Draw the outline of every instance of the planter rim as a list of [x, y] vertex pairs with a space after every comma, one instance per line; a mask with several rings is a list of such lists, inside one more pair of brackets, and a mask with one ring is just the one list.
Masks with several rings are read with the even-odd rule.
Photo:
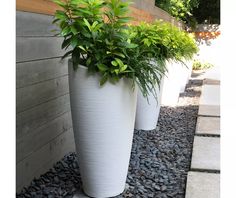
[[[89, 68], [83, 65], [79, 64], [78, 66], [83, 69], [87, 69]], [[71, 57], [68, 61], [72, 63], [73, 63]]]

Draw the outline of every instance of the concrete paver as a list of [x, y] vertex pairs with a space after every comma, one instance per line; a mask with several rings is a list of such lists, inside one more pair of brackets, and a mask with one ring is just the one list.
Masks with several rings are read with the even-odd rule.
[[220, 198], [220, 174], [212, 173], [193, 172], [189, 172], [188, 174], [187, 181], [186, 195], [185, 198]]
[[[205, 137], [195, 136], [194, 139], [191, 166], [192, 171], [188, 173], [185, 198], [220, 198], [220, 174], [216, 173], [206, 173], [212, 171], [220, 171], [220, 137]], [[196, 135], [220, 135], [220, 67], [218, 66], [208, 70], [202, 75], [200, 76], [203, 80], [202, 92], [199, 103], [199, 107], [197, 124], [196, 129]], [[200, 172], [204, 170], [206, 172]]]
[[218, 105], [199, 105], [198, 115], [201, 116], [218, 116], [219, 118], [220, 114], [220, 106]]
[[197, 120], [196, 133], [196, 134], [201, 135], [220, 135], [220, 118], [218, 117], [203, 117], [199, 116]]
[[220, 81], [219, 80], [209, 79], [204, 79], [203, 81], [203, 85], [207, 85], [205, 84], [210, 85], [220, 85]]
[[216, 137], [203, 137], [195, 136], [194, 138], [193, 149], [191, 167], [191, 169], [208, 170], [220, 170], [220, 138]]
[[203, 76], [205, 79], [211, 80], [215, 80], [220, 81], [220, 71], [221, 69], [219, 65], [217, 67], [215, 64], [215, 66], [207, 70], [206, 71]]
[[202, 93], [200, 98], [199, 105], [216, 105], [214, 106], [220, 105], [220, 86], [218, 85], [203, 85], [202, 88]]

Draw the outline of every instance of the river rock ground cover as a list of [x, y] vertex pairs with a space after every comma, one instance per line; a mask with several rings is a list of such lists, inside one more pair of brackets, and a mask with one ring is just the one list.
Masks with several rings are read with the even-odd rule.
[[[198, 103], [201, 92], [202, 80], [190, 80], [186, 87], [185, 92], [180, 95], [178, 106], [174, 107], [162, 106], [156, 130], [149, 131], [139, 131], [135, 130], [129, 169], [125, 191], [115, 198], [131, 197], [136, 198], [146, 197], [161, 198], [184, 198], [188, 169], [189, 171], [191, 157], [193, 140], [196, 124], [198, 108]], [[55, 164], [54, 167], [44, 174], [39, 178], [33, 180], [30, 185], [22, 190], [16, 197], [21, 198], [72, 198], [77, 191], [81, 191], [82, 184], [76, 154], [70, 153], [60, 161]]]

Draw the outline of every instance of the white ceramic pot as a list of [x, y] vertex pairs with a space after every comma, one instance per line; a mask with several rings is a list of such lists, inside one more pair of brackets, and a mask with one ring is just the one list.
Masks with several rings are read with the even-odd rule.
[[186, 84], [188, 80], [188, 72], [189, 74], [188, 69], [189, 68], [185, 67], [187, 66], [181, 63], [179, 63], [179, 66], [181, 70], [180, 75], [180, 84], [181, 82], [180, 87], [180, 93], [183, 93], [185, 90]]
[[167, 61], [167, 69], [168, 71], [164, 77], [163, 82], [163, 89], [161, 97], [161, 104], [165, 106], [176, 106], [178, 102], [181, 86], [181, 74], [182, 72], [180, 64], [173, 62], [169, 61], [168, 63]]
[[186, 65], [180, 63], [181, 69], [182, 70], [181, 74], [182, 78], [181, 76], [181, 82], [180, 93], [183, 93], [185, 90], [187, 82], [188, 83], [190, 76], [191, 78], [192, 68], [192, 63], [191, 61], [187, 61], [186, 59], [185, 63]]
[[155, 129], [157, 124], [160, 111], [161, 97], [162, 90], [163, 86], [163, 80], [161, 80], [160, 86], [160, 90], [158, 86], [156, 86], [156, 89], [158, 103], [155, 98], [151, 93], [148, 97], [148, 102], [146, 97], [145, 99], [140, 90], [138, 90], [137, 108], [136, 112], [135, 125], [135, 129], [140, 130], [151, 130]]
[[88, 75], [86, 67], [80, 65], [76, 72], [73, 70], [71, 61], [69, 61], [69, 81], [71, 108], [74, 133], [76, 148], [78, 157], [84, 192], [91, 197], [110, 197], [118, 195], [125, 189], [125, 185], [128, 169], [131, 151], [137, 99], [137, 87], [134, 91], [131, 87], [131, 81], [127, 79], [121, 79], [118, 83], [114, 85], [108, 82], [100, 88], [99, 81], [100, 77], [98, 74], [92, 75]]
[[190, 79], [192, 74], [193, 60], [189, 60], [187, 63], [188, 67], [188, 82], [189, 80]]

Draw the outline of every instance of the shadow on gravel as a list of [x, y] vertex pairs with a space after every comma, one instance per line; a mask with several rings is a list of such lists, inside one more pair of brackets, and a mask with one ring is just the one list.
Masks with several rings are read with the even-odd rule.
[[187, 93], [182, 93], [181, 92], [180, 97], [197, 97], [195, 96], [200, 97], [201, 93], [201, 91], [197, 91], [190, 89], [187, 90], [188, 93], [186, 94]]
[[185, 86], [188, 87], [193, 87], [191, 88], [195, 87], [202, 86], [203, 82], [203, 80], [195, 79], [193, 80], [189, 80], [189, 83]]
[[191, 77], [194, 78], [198, 77], [204, 74], [206, 71], [201, 71], [203, 72], [192, 72]]

